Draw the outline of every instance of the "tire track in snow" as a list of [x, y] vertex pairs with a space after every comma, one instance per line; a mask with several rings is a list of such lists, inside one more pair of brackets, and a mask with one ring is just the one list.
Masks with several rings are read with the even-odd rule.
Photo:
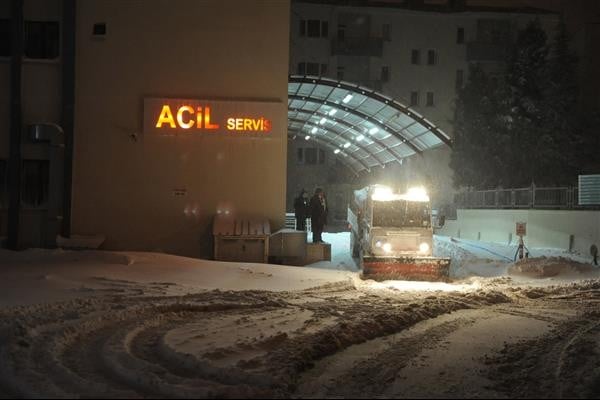
[[[289, 397], [302, 392], [301, 373], [307, 376], [328, 357], [344, 358], [355, 344], [366, 349], [376, 341], [382, 343], [420, 323], [435, 327], [426, 334], [408, 336], [403, 344], [399, 339], [388, 353], [361, 360], [363, 371], [380, 362], [389, 367], [397, 360], [412, 361], [427, 347], [443, 347], [444, 338], [473, 323], [454, 312], [460, 310], [484, 313], [491, 306], [506, 312], [506, 318], [534, 318], [537, 314], [534, 305], [546, 302], [565, 304], [551, 296], [580, 292], [580, 296], [595, 298], [597, 288], [593, 285], [537, 290], [535, 299], [528, 298], [526, 288], [502, 292], [493, 287], [462, 293], [398, 293], [389, 291], [365, 292], [348, 285], [335, 285], [291, 293], [215, 291], [186, 296], [137, 298], [111, 297], [81, 300], [0, 311], [0, 381], [9, 393], [24, 397], [158, 397], [246, 397], [250, 398]], [[331, 370], [331, 377], [346, 382], [350, 377], [363, 384], [347, 387], [355, 397], [361, 386], [368, 395], [381, 396], [401, 369], [395, 367], [379, 373], [355, 376], [356, 371]], [[567, 363], [574, 348], [580, 348], [582, 340], [575, 340], [565, 351]], [[554, 315], [537, 318], [543, 322], [550, 322]], [[561, 369], [559, 375], [563, 376], [569, 370]], [[203, 348], [199, 353], [187, 349], [191, 349]]]

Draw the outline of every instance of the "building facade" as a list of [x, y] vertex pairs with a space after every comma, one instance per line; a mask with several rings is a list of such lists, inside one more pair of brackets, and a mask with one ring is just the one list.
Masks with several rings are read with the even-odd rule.
[[[22, 131], [46, 131], [49, 124], [62, 128], [69, 125], [65, 117], [65, 81], [72, 81], [73, 112], [71, 153], [68, 128], [53, 148], [50, 141], [33, 142], [25, 132], [21, 136], [23, 153], [21, 163], [19, 246], [53, 246], [59, 233], [105, 237], [103, 249], [158, 250], [188, 256], [207, 256], [211, 254], [211, 221], [217, 213], [268, 218], [273, 230], [284, 225], [287, 145], [286, 130], [287, 70], [290, 2], [284, 1], [166, 1], [70, 0], [12, 0], [13, 9], [0, 10], [7, 21], [14, 19], [15, 7], [22, 6], [26, 49], [30, 24], [36, 22], [45, 58], [31, 60], [26, 51], [22, 63]], [[35, 222], [27, 222], [27, 188], [36, 182], [38, 189]], [[11, 98], [1, 99], [0, 122], [5, 133], [16, 129], [8, 124]], [[68, 57], [64, 35], [74, 37], [71, 75], [65, 67]], [[11, 160], [10, 135], [2, 135], [1, 158]], [[15, 57], [9, 54], [0, 75], [7, 85], [11, 82], [10, 60]], [[73, 11], [71, 32], [65, 18]], [[40, 234], [26, 233], [27, 227], [35, 227]], [[7, 236], [11, 234], [9, 226], [3, 228]], [[67, 173], [72, 160], [72, 174]]]
[[[546, 32], [553, 32], [559, 19], [556, 13], [544, 12], [516, 12], [509, 10], [483, 10], [470, 8], [456, 2], [436, 2], [435, 6], [429, 7], [423, 2], [404, 2], [406, 7], [391, 6], [348, 6], [339, 1], [328, 4], [298, 1], [292, 3], [291, 33], [290, 74], [318, 75], [361, 84], [396, 99], [425, 117], [452, 137], [455, 105], [458, 90], [466, 82], [469, 64], [478, 63], [492, 73], [502, 73], [506, 53], [519, 30], [534, 18], [539, 18]], [[383, 170], [372, 171], [369, 177], [341, 178], [339, 183], [357, 188], [369, 181], [386, 182], [399, 189], [412, 185], [425, 185], [432, 194], [432, 203], [436, 208], [453, 201], [452, 171], [448, 166], [451, 150], [446, 146], [403, 160], [402, 164], [389, 165]], [[303, 176], [312, 176], [315, 181], [324, 181], [324, 177], [314, 173], [314, 169], [301, 162], [288, 162], [288, 188], [294, 188]], [[303, 137], [297, 137], [289, 140], [289, 153], [294, 154], [307, 145]], [[293, 191], [289, 190], [287, 202], [289, 211]], [[335, 156], [326, 152], [324, 158]], [[335, 214], [342, 215], [343, 211], [335, 210]], [[349, 197], [349, 192], [338, 196]], [[324, 174], [329, 171], [316, 169]], [[315, 143], [316, 151], [321, 151]]]

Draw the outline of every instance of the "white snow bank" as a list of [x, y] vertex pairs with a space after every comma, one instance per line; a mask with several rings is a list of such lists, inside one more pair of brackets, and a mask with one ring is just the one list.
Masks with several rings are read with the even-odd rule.
[[514, 275], [520, 275], [533, 278], [564, 277], [572, 277], [597, 276], [600, 271], [600, 269], [589, 264], [579, 262], [562, 257], [541, 257], [537, 258], [531, 258], [520, 260], [509, 267], [508, 273]]
[[86, 250], [82, 251], [32, 249], [20, 252], [0, 250], [0, 305], [19, 305], [70, 299], [76, 297], [113, 293], [138, 295], [147, 294], [185, 294], [214, 289], [227, 290], [259, 290], [282, 291], [300, 290], [325, 284], [351, 280], [352, 272], [265, 264], [222, 262], [189, 258], [159, 253], [135, 252], [119, 252]]

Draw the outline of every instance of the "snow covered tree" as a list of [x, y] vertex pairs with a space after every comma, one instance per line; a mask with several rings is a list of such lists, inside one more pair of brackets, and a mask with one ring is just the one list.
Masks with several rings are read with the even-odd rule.
[[569, 50], [567, 33], [563, 22], [558, 25], [553, 42], [548, 46], [547, 37], [538, 20], [534, 20], [518, 33], [503, 77], [497, 79], [490, 77], [478, 66], [471, 68], [468, 83], [458, 95], [455, 124], [455, 142], [450, 166], [454, 171], [454, 183], [456, 187], [465, 186], [480, 189], [495, 187], [521, 187], [533, 184], [555, 186], [575, 183], [577, 174], [584, 169], [583, 165], [593, 165], [588, 147], [594, 145], [594, 134], [583, 134], [592, 130], [582, 130], [577, 109], [576, 59]]
[[467, 83], [458, 95], [455, 122], [455, 134], [453, 151], [451, 157], [450, 165], [454, 172], [454, 185], [458, 187], [463, 186], [480, 188], [485, 187], [496, 187], [499, 183], [498, 170], [502, 168], [507, 140], [503, 139], [498, 118], [499, 114], [499, 85], [497, 81], [489, 78], [479, 65], [472, 65], [470, 69]]
[[535, 182], [541, 172], [545, 171], [555, 162], [558, 146], [553, 137], [544, 128], [544, 118], [546, 117], [544, 95], [547, 85], [547, 69], [546, 65], [548, 53], [546, 34], [541, 27], [539, 20], [533, 20], [518, 34], [513, 52], [508, 64], [506, 78], [509, 97], [507, 101], [509, 108], [508, 118], [511, 122], [508, 133], [510, 138], [511, 151], [506, 166], [511, 172], [511, 186], [527, 186]]
[[577, 106], [578, 89], [576, 73], [577, 58], [569, 48], [569, 39], [564, 21], [561, 19], [552, 43], [547, 73], [547, 84], [545, 94], [545, 109], [544, 126], [547, 136], [551, 138], [550, 163], [546, 163], [544, 170], [539, 171], [536, 178], [542, 183], [557, 185], [575, 183], [577, 175], [581, 169], [584, 162], [582, 155], [583, 147], [582, 128], [580, 123], [582, 119]]

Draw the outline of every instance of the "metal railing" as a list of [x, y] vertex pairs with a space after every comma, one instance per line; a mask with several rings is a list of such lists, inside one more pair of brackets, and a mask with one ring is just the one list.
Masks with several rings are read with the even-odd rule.
[[578, 187], [540, 187], [532, 186], [525, 188], [503, 189], [472, 191], [464, 191], [456, 194], [454, 200], [454, 205], [459, 208], [512, 208], [517, 209], [522, 208], [555, 209], [569, 209], [600, 208], [597, 206], [583, 206], [578, 203]]
[[[286, 213], [285, 220], [285, 228], [292, 229], [296, 229], [296, 223], [295, 214], [293, 213]], [[307, 233], [312, 231], [311, 226], [311, 218], [307, 218], [306, 223], [306, 229]]]

